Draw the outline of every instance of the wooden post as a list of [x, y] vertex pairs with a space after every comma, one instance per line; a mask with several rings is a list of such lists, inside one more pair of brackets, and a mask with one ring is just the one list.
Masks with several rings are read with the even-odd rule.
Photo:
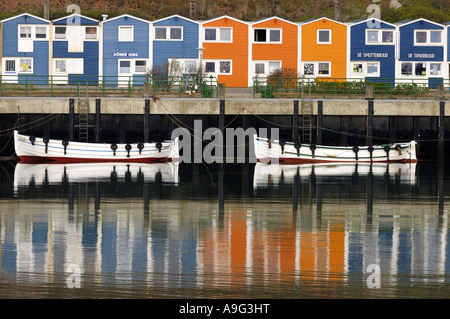
[[317, 123], [317, 134], [316, 143], [320, 145], [321, 143], [322, 145], [322, 136], [323, 118], [323, 102], [321, 99], [319, 102], [318, 100], [318, 104]]
[[149, 142], [150, 138], [150, 99], [145, 99], [144, 116], [144, 142], [147, 143]]
[[68, 136], [69, 141], [73, 141], [74, 139], [74, 99], [72, 98], [73, 99], [69, 99], [69, 118], [68, 131], [69, 138]]
[[299, 142], [298, 141], [298, 126], [299, 108], [299, 102], [298, 100], [294, 100], [294, 106], [292, 130], [292, 141], [295, 143]]
[[445, 157], [444, 149], [444, 145], [445, 125], [445, 101], [440, 101], [439, 125], [438, 133], [439, 147], [439, 159], [440, 161], [444, 161]]
[[219, 122], [219, 128], [222, 132], [224, 128], [225, 116], [225, 100], [221, 99], [223, 100], [220, 100], [220, 105]]
[[368, 107], [367, 124], [366, 143], [368, 146], [372, 146], [373, 144], [373, 120], [374, 108], [374, 104], [372, 99], [371, 98], [368, 102]]
[[96, 143], [100, 143], [100, 136], [101, 110], [101, 99], [96, 99], [95, 119], [95, 139]]

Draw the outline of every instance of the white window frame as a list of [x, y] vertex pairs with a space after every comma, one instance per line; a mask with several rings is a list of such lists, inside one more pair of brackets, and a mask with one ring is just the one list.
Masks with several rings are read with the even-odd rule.
[[[54, 73], [57, 74], [68, 74], [67, 69], [67, 60], [65, 59], [54, 59]], [[58, 70], [56, 66], [58, 61], [64, 62], [65, 67], [65, 71], [56, 71]]]
[[[34, 72], [34, 58], [32, 57], [25, 56], [21, 57], [4, 57], [3, 59], [4, 61], [3, 66], [4, 74], [33, 74]], [[31, 60], [31, 71], [21, 71], [21, 60]], [[16, 70], [12, 71], [7, 70], [6, 66], [8, 61], [14, 61], [15, 69]]]
[[[365, 44], [368, 45], [395, 45], [395, 33], [393, 29], [366, 29], [365, 36]], [[368, 39], [369, 39], [368, 34], [370, 32], [378, 32], [378, 41], [376, 42], [369, 42]], [[392, 42], [383, 42], [383, 32], [392, 32]]]
[[[136, 59], [132, 60], [134, 61], [134, 69], [135, 73], [140, 74], [145, 74], [147, 71], [148, 65], [148, 61], [145, 59]], [[145, 63], [145, 70], [143, 71], [138, 71], [137, 68], [137, 62], [141, 62], [144, 61]]]
[[[98, 39], [98, 31], [99, 31], [97, 26], [87, 26], [84, 28], [85, 32], [85, 40], [88, 41], [97, 41]], [[96, 29], [95, 38], [93, 37], [88, 37], [87, 29], [89, 28], [94, 28]]]
[[[53, 65], [54, 73], [57, 75], [69, 75], [67, 74], [76, 75], [76, 74], [83, 75], [84, 73], [84, 58], [54, 58], [53, 61]], [[64, 72], [57, 72], [56, 69], [56, 62], [58, 61], [65, 61], [66, 67], [66, 71]], [[80, 62], [81, 68], [81, 70], [74, 71], [70, 69], [70, 64], [69, 66], [71, 60], [77, 60], [79, 64]]]
[[[18, 25], [18, 38], [22, 40], [32, 40], [33, 38], [33, 26], [31, 25]], [[22, 32], [21, 31], [22, 28], [29, 28], [29, 37], [21, 37]]]
[[[443, 30], [437, 29], [430, 29], [432, 30], [426, 29], [417, 29], [415, 30], [414, 31], [414, 46], [442, 46], [444, 42], [444, 34]], [[422, 43], [419, 43], [415, 40], [417, 40], [416, 36], [418, 32], [425, 32], [427, 37], [426, 42]], [[431, 42], [431, 32], [440, 32], [441, 34], [441, 40], [439, 43], [435, 42]]]
[[[233, 27], [204, 27], [203, 32], [203, 42], [210, 43], [232, 43], [233, 41]], [[220, 39], [220, 30], [223, 29], [229, 29], [230, 31], [230, 40], [224, 40]], [[206, 30], [210, 30], [211, 29], [215, 29], [216, 31], [216, 40], [206, 40]]]
[[[157, 41], [183, 41], [184, 37], [184, 30], [183, 26], [154, 26], [155, 30], [154, 34], [154, 40]], [[171, 30], [172, 28], [181, 29], [181, 38], [179, 39], [172, 39], [170, 35]], [[164, 39], [160, 39], [156, 38], [156, 29], [165, 29], [165, 37]]]
[[[367, 61], [365, 66], [366, 68], [366, 76], [369, 77], [380, 77], [380, 67], [381, 65], [379, 61]], [[376, 64], [377, 66], [377, 72], [375, 73], [369, 73], [368, 68], [369, 70], [369, 64]]]
[[[49, 35], [49, 31], [48, 26], [41, 25], [37, 25], [35, 26], [34, 35], [34, 39], [38, 41], [40, 40], [43, 41], [48, 40]], [[37, 29], [39, 28], [44, 28], [45, 30], [45, 37], [43, 38], [38, 38], [37, 35]]]
[[[35, 41], [48, 41], [49, 37], [49, 26], [47, 25], [35, 25], [23, 24], [19, 24], [17, 30], [18, 34], [17, 35], [18, 40], [22, 41], [26, 40]], [[30, 37], [21, 37], [21, 28], [24, 27], [30, 28]], [[45, 28], [45, 38], [38, 38], [36, 35], [37, 28]]]
[[[417, 61], [400, 61], [399, 65], [400, 67], [400, 76], [403, 78], [418, 78], [425, 79], [431, 77], [431, 78], [436, 77], [440, 78], [445, 77], [444, 74], [445, 74], [444, 67], [444, 62], [440, 61], [419, 61], [415, 60]], [[403, 63], [411, 63], [412, 67], [412, 73], [413, 74], [409, 75], [402, 74], [402, 72], [401, 68]], [[423, 64], [424, 64], [426, 69], [426, 74], [416, 75], [416, 68], [418, 63]], [[439, 64], [440, 66], [440, 74], [431, 74], [431, 65], [433, 64]]]
[[[20, 74], [33, 74], [34, 66], [34, 61], [32, 57], [21, 57], [20, 59], [19, 57], [18, 72]], [[31, 60], [31, 70], [29, 71], [22, 71], [20, 70], [22, 66], [21, 61], [23, 60]]]
[[[55, 25], [54, 28], [54, 35], [53, 37], [55, 41], [67, 41], [67, 26], [59, 25]], [[65, 30], [64, 37], [59, 37], [58, 39], [56, 31], [57, 28], [65, 28]]]
[[[216, 75], [214, 76], [223, 75], [232, 75], [233, 73], [233, 62], [232, 60], [224, 59], [203, 59], [202, 64], [203, 62], [203, 67], [206, 71], [206, 62], [214, 62], [215, 64], [215, 72], [207, 72], [205, 71], [206, 74], [211, 75]], [[220, 63], [222, 62], [229, 62], [230, 64], [230, 72], [228, 73], [222, 73], [220, 69]]]
[[[270, 44], [282, 44], [283, 36], [283, 29], [281, 28], [259, 28], [255, 27], [254, 29], [253, 27], [253, 33], [252, 42], [256, 44], [265, 44], [263, 43]], [[256, 41], [255, 38], [255, 32], [258, 30], [265, 30], [266, 32], [266, 41]], [[280, 40], [278, 41], [271, 41], [270, 38], [270, 31], [279, 31], [280, 33]]]
[[[5, 58], [7, 57], [3, 58], [4, 62], [3, 68], [4, 72], [4, 74], [17, 74], [18, 72], [18, 63], [16, 58]], [[6, 66], [8, 61], [14, 61], [14, 71], [8, 70]]]
[[[332, 44], [332, 29], [317, 29], [317, 35], [316, 40], [317, 44]], [[328, 31], [329, 33], [329, 41], [325, 42], [319, 41], [319, 35], [320, 31]]]
[[[443, 69], [442, 62], [429, 62], [428, 69], [427, 67], [428, 76], [431, 77], [443, 77]], [[432, 68], [431, 66], [434, 64], [439, 65], [439, 73], [441, 74], [431, 74]]]
[[[304, 61], [301, 66], [301, 68], [302, 72], [305, 77], [331, 77], [332, 73], [332, 65], [331, 61]], [[329, 74], [319, 74], [319, 64], [321, 63], [327, 63], [329, 66]], [[313, 65], [314, 70], [314, 74], [305, 74], [305, 66], [310, 64]]]
[[[134, 26], [132, 25], [119, 25], [117, 31], [118, 29], [118, 42], [134, 42]], [[122, 28], [130, 28], [131, 30], [131, 40], [127, 39], [123, 39], [121, 36], [121, 32], [120, 32]]]

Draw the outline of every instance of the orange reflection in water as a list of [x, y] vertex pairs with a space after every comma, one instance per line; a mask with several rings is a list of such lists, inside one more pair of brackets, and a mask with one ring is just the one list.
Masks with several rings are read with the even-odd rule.
[[204, 230], [200, 238], [204, 245], [200, 245], [199, 260], [203, 274], [216, 274], [211, 280], [207, 280], [203, 284], [213, 286], [217, 284], [245, 285], [251, 280], [273, 281], [288, 282], [293, 280], [300, 281], [313, 281], [318, 279], [339, 282], [344, 281], [345, 265], [345, 233], [343, 220], [329, 220], [326, 225], [316, 230], [301, 230], [297, 224], [294, 211], [286, 219], [286, 213], [280, 213], [280, 219], [273, 223], [258, 224], [251, 212], [241, 211], [229, 211], [224, 214], [223, 225]]

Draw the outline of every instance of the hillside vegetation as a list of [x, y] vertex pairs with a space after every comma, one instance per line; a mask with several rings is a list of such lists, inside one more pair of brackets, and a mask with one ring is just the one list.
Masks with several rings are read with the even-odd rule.
[[[403, 6], [394, 10], [390, 5], [393, 0], [196, 0], [196, 20], [205, 20], [223, 15], [228, 15], [246, 21], [250, 21], [276, 15], [282, 18], [295, 22], [313, 18], [327, 17], [334, 18], [334, 2], [339, 1], [341, 5], [341, 21], [350, 21], [369, 17], [373, 12], [367, 12], [368, 5], [376, 3], [381, 9], [381, 19], [390, 22], [396, 22], [408, 19], [424, 18], [441, 23], [450, 21], [450, 0], [394, 0]], [[82, 0], [50, 0], [50, 19], [55, 19], [67, 15], [66, 8], [73, 3], [78, 5], [81, 9], [81, 14], [101, 20], [103, 14], [108, 14], [109, 18], [126, 13], [149, 20], [155, 20], [175, 14], [189, 17], [190, 9], [190, 0], [106, 0], [102, 1]], [[26, 12], [43, 17], [43, 0], [1, 0], [0, 5], [0, 19]]]

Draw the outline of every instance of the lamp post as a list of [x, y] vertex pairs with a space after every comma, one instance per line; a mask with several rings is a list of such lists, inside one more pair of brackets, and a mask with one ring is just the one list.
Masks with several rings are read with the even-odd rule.
[[203, 68], [203, 52], [204, 48], [203, 47], [199, 47], [198, 49], [200, 65], [199, 71], [200, 73], [200, 83], [202, 82]]

